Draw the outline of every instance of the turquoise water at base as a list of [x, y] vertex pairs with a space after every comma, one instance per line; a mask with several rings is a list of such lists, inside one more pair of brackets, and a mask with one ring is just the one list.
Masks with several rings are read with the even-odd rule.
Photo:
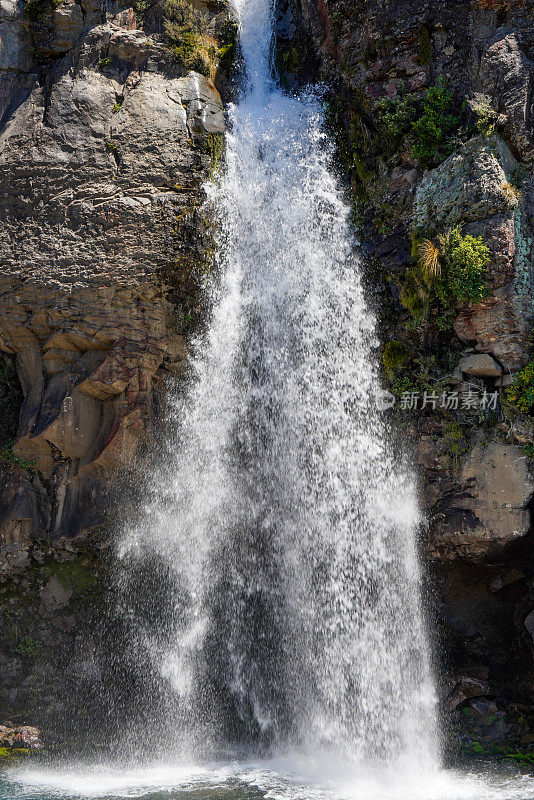
[[116, 800], [128, 798], [144, 798], [151, 800], [260, 800], [265, 797], [269, 800], [529, 800], [534, 799], [534, 777], [520, 773], [515, 766], [486, 766], [479, 772], [443, 770], [425, 775], [397, 769], [378, 773], [353, 765], [337, 764], [331, 753], [321, 758], [290, 757], [266, 761], [234, 762], [200, 765], [130, 765], [126, 766], [57, 764], [52, 766], [33, 762], [4, 768], [0, 776], [0, 800]]

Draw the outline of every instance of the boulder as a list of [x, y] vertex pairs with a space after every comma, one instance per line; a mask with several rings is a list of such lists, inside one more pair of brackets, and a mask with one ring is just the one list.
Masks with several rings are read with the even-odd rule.
[[497, 135], [489, 137], [476, 137], [465, 144], [462, 148], [425, 176], [417, 188], [413, 216], [414, 224], [422, 229], [433, 228], [443, 229], [461, 223], [467, 223], [501, 214], [509, 214], [511, 209], [510, 200], [502, 188], [510, 177], [517, 164], [506, 144]]
[[43, 745], [39, 738], [40, 730], [34, 726], [24, 725], [15, 727], [9, 724], [4, 725], [0, 725], [0, 747], [11, 749], [25, 749], [36, 750], [41, 749]]
[[503, 554], [504, 548], [529, 533], [531, 522], [528, 505], [534, 493], [534, 480], [529, 471], [526, 457], [519, 446], [494, 440], [485, 443], [480, 435], [462, 468], [454, 490], [443, 496], [434, 509], [435, 525], [429, 544], [431, 554], [435, 559], [452, 560], [459, 558], [469, 561], [482, 562]]
[[528, 335], [530, 327], [530, 299], [518, 297], [513, 287], [498, 289], [486, 300], [474, 308], [467, 306], [461, 310], [453, 324], [454, 331], [460, 340], [467, 344], [476, 343], [476, 349], [491, 353], [502, 363], [506, 371], [513, 372], [524, 366], [529, 360]]
[[488, 378], [499, 378], [502, 374], [502, 369], [498, 363], [488, 354], [472, 354], [461, 359], [459, 367], [463, 374], [479, 377]]

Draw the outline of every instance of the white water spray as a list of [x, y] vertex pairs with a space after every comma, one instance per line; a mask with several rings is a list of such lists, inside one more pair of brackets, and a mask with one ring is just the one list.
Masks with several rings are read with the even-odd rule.
[[[276, 86], [269, 72], [270, 0], [237, 0], [248, 89], [231, 113], [226, 170], [209, 191], [222, 224], [221, 249], [223, 280], [188, 395], [175, 401], [173, 438], [138, 524], [124, 538], [121, 552], [125, 574], [135, 576], [138, 565], [155, 565], [169, 589], [160, 620], [138, 620], [138, 646], [144, 650], [168, 705], [158, 713], [196, 749], [227, 739], [312, 752], [331, 750], [356, 763], [397, 762], [409, 769], [438, 768], [435, 702], [423, 623], [415, 534], [419, 521], [413, 478], [389, 452], [384, 426], [373, 400], [379, 384], [372, 358], [374, 321], [364, 302], [347, 211], [329, 167], [331, 156], [323, 131], [320, 103], [312, 96], [290, 97]], [[127, 588], [130, 596], [138, 590], [134, 579]]]

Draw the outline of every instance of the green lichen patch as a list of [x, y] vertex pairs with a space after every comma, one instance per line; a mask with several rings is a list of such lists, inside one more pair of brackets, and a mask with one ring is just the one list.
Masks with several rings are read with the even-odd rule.
[[97, 583], [96, 566], [89, 556], [79, 556], [73, 560], [63, 563], [58, 563], [54, 561], [50, 561], [43, 564], [40, 571], [44, 579], [48, 579], [55, 575], [64, 588], [72, 590], [75, 595], [84, 595], [94, 590]]

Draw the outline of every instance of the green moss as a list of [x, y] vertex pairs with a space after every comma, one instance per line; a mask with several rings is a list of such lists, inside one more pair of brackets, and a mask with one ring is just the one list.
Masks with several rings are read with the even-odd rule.
[[425, 27], [423, 27], [420, 32], [419, 39], [419, 48], [418, 55], [419, 63], [424, 66], [430, 63], [432, 56], [432, 44], [429, 30]]
[[391, 377], [395, 371], [403, 367], [407, 359], [407, 354], [403, 344], [400, 341], [392, 340], [387, 342], [384, 348], [382, 358], [383, 363], [387, 376]]
[[506, 399], [510, 405], [522, 414], [527, 415], [534, 415], [534, 361], [532, 361], [515, 376], [513, 384], [505, 391]]
[[25, 634], [14, 649], [17, 654], [31, 661], [37, 661], [41, 659], [43, 655], [44, 649], [41, 642]]
[[218, 67], [218, 71], [226, 75], [230, 74], [234, 68], [237, 54], [238, 40], [238, 26], [236, 22], [228, 19], [223, 26], [219, 37], [220, 45], [218, 52], [219, 63]]
[[297, 73], [299, 66], [299, 53], [297, 47], [293, 46], [286, 50], [282, 55], [282, 64], [284, 72], [293, 73]]
[[60, 583], [67, 589], [71, 590], [76, 594], [85, 594], [93, 590], [97, 582], [97, 578], [94, 566], [83, 562], [82, 557], [78, 557], [72, 561], [61, 563], [51, 561], [44, 564], [41, 569], [43, 576], [48, 579], [55, 575]]
[[213, 175], [216, 172], [220, 165], [224, 157], [225, 149], [225, 137], [223, 133], [213, 133], [207, 135], [205, 141], [205, 147], [211, 158], [211, 171]]
[[468, 452], [469, 448], [469, 443], [461, 426], [456, 421], [444, 422], [443, 431], [443, 435], [442, 439], [445, 453], [446, 453], [452, 466], [457, 469], [459, 467], [462, 456]]

